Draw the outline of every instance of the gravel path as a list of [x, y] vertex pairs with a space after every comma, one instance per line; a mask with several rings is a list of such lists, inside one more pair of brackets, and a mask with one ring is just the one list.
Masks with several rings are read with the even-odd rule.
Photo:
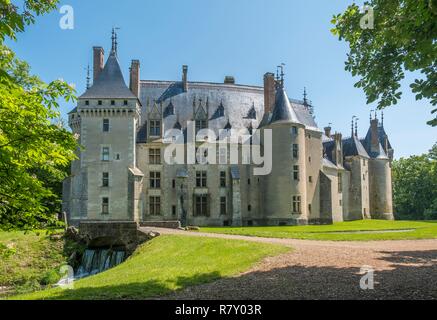
[[[284, 244], [295, 248], [292, 252], [266, 259], [246, 272], [231, 278], [222, 279], [212, 283], [188, 288], [166, 297], [166, 299], [247, 299], [251, 300], [262, 299], [282, 300], [297, 299], [437, 299], [437, 240], [412, 240], [357, 242], [318, 241], [251, 237], [189, 232], [175, 230], [152, 228], [162, 234], [178, 234], [190, 236], [210, 237], [254, 241], [256, 242]], [[374, 271], [374, 290], [364, 290], [360, 289], [360, 269], [364, 266], [371, 266]]]

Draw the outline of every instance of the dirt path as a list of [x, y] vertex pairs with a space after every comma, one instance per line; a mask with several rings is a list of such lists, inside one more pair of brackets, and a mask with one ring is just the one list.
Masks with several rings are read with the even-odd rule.
[[[248, 271], [235, 277], [221, 280], [209, 284], [188, 288], [165, 298], [173, 299], [319, 299], [437, 299], [437, 240], [416, 240], [353, 242], [319, 241], [267, 238], [188, 232], [177, 230], [151, 228], [163, 234], [177, 234], [191, 236], [210, 237], [282, 244], [291, 246], [295, 249], [289, 253], [266, 259]], [[364, 266], [371, 266], [374, 271], [374, 290], [364, 290], [360, 289], [360, 269]]]

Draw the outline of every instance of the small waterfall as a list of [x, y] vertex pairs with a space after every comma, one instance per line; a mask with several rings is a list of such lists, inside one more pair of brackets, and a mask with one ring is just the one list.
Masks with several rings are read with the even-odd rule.
[[82, 261], [80, 266], [76, 272], [75, 278], [78, 279], [82, 278], [99, 273], [114, 267], [122, 263], [125, 259], [126, 255], [124, 251], [105, 249], [88, 249], [83, 253]]

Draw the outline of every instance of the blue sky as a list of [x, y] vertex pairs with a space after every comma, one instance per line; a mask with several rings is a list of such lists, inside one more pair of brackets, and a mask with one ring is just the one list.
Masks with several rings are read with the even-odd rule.
[[[304, 1], [290, 0], [121, 0], [67, 0], [60, 3], [70, 5], [74, 8], [75, 30], [63, 30], [59, 27], [60, 13], [56, 12], [38, 18], [37, 23], [18, 36], [18, 42], [8, 42], [20, 58], [29, 62], [33, 72], [46, 81], [61, 78], [75, 84], [79, 95], [84, 91], [87, 64], [92, 65], [92, 45], [102, 45], [108, 53], [110, 46], [110, 33], [113, 26], [119, 26], [119, 57], [127, 81], [130, 59], [141, 59], [141, 79], [180, 80], [182, 64], [189, 64], [189, 80], [200, 81], [222, 82], [225, 75], [233, 75], [239, 84], [262, 85], [263, 73], [274, 70], [279, 63], [286, 63], [286, 86], [289, 97], [301, 99], [305, 86], [315, 107], [316, 121], [321, 128], [332, 122], [333, 131], [342, 132], [345, 136], [350, 135], [350, 121], [353, 114], [359, 117], [359, 133], [364, 137], [369, 125], [369, 112], [375, 106], [367, 106], [364, 93], [353, 86], [356, 81], [344, 69], [344, 63], [348, 50], [347, 43], [339, 42], [330, 32], [332, 15], [343, 11], [352, 0], [339, 0], [333, 1], [311, 0]], [[424, 153], [436, 142], [437, 128], [429, 127], [426, 123], [430, 118], [431, 105], [426, 101], [416, 102], [408, 87], [412, 77], [403, 82], [403, 99], [398, 105], [385, 110], [385, 125], [397, 157]], [[64, 103], [61, 108], [64, 116], [74, 105]]]

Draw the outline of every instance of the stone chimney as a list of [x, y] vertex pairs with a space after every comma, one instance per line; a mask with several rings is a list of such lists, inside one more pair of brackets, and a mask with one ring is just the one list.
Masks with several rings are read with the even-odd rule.
[[183, 65], [183, 73], [182, 77], [183, 91], [186, 92], [188, 91], [188, 67], [187, 65]]
[[335, 144], [335, 153], [333, 154], [333, 158], [336, 165], [340, 165], [343, 166], [343, 151], [342, 138], [342, 134], [336, 132], [333, 136]]
[[371, 122], [371, 144], [370, 148], [371, 152], [378, 152], [379, 150], [379, 140], [378, 119], [372, 119]]
[[324, 128], [325, 134], [328, 138], [331, 138], [331, 130], [332, 130], [331, 126], [326, 127]]
[[93, 78], [94, 82], [96, 80], [103, 69], [104, 67], [104, 49], [101, 47], [93, 47]]
[[269, 113], [273, 112], [273, 110], [275, 102], [275, 97], [276, 91], [275, 84], [276, 86], [275, 75], [272, 73], [266, 73], [264, 76], [264, 103], [265, 113]]
[[235, 78], [232, 76], [225, 76], [224, 83], [227, 84], [235, 84]]
[[130, 70], [130, 89], [135, 96], [139, 98], [140, 84], [140, 61], [138, 60], [132, 60]]

